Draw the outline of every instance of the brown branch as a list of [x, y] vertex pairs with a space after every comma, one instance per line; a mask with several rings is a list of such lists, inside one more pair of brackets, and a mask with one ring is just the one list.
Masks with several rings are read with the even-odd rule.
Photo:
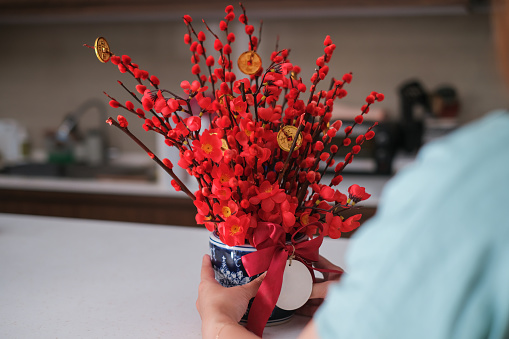
[[192, 200], [196, 200], [196, 197], [191, 193], [187, 187], [176, 175], [172, 170], [168, 167], [146, 146], [135, 136], [129, 131], [127, 127], [123, 127], [116, 121], [111, 117], [105, 121], [111, 125], [116, 127], [122, 131], [127, 135], [134, 141], [162, 168], [176, 181], [184, 193], [186, 193]]

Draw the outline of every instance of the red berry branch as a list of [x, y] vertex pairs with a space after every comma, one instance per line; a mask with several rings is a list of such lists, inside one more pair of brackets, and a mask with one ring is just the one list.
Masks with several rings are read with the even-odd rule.
[[129, 131], [128, 127], [127, 129], [128, 124], [126, 120], [123, 116], [120, 115], [116, 118], [119, 120], [118, 122], [111, 117], [110, 117], [105, 121], [110, 125], [118, 128], [128, 136], [146, 152], [149, 156], [152, 159], [172, 177], [177, 183], [181, 190], [187, 194], [191, 199], [195, 200], [196, 198], [189, 190], [185, 185], [176, 175], [172, 170], [173, 164], [167, 159], [160, 160], [148, 147]]
[[[119, 71], [134, 78], [136, 89], [132, 91], [122, 82], [118, 82], [131, 98], [123, 104], [108, 95], [111, 107], [123, 109], [143, 120], [143, 128], [164, 136], [166, 145], [179, 149], [179, 165], [198, 181], [198, 188], [193, 195], [172, 170], [173, 164], [167, 159], [161, 160], [127, 129], [127, 119], [119, 114], [118, 122], [111, 118], [107, 122], [121, 130], [133, 140], [160, 166], [171, 176], [174, 188], [185, 192], [193, 201], [197, 209], [196, 221], [211, 230], [217, 230], [222, 241], [229, 245], [241, 244], [251, 240], [259, 222], [271, 222], [279, 225], [289, 234], [301, 229], [313, 238], [317, 231], [315, 221], [328, 222], [322, 234], [335, 238], [359, 225], [360, 213], [348, 218], [342, 218], [343, 211], [370, 197], [360, 186], [352, 185], [346, 194], [335, 188], [342, 180], [341, 173], [360, 151], [364, 142], [374, 137], [373, 125], [352, 144], [351, 136], [354, 126], [364, 123], [364, 115], [368, 114], [370, 105], [384, 99], [382, 93], [372, 92], [352, 125], [342, 129], [342, 121], [331, 121], [335, 102], [348, 94], [344, 87], [352, 81], [352, 73], [343, 74], [342, 80], [332, 79], [327, 90], [319, 89], [330, 70], [328, 65], [336, 48], [329, 35], [325, 38], [323, 52], [316, 60], [316, 66], [308, 87], [300, 76], [301, 68], [290, 61], [290, 49], [279, 49], [279, 36], [267, 67], [257, 53], [260, 42], [262, 23], [256, 36], [254, 26], [249, 23], [245, 8], [240, 4], [242, 11], [238, 18], [249, 41], [247, 49], [234, 64], [232, 45], [237, 39], [228, 27], [235, 18], [234, 6], [226, 6], [224, 19], [220, 21], [217, 33], [203, 20], [204, 30], [200, 31], [189, 15], [182, 16], [187, 29], [184, 39], [191, 53], [191, 73], [198, 80], [181, 82], [180, 89], [184, 93], [160, 88], [159, 79], [143, 70], [126, 55], [120, 56], [110, 53], [112, 63], [118, 67]], [[351, 147], [343, 162], [335, 163], [336, 155], [340, 147]], [[205, 50], [206, 32], [214, 38], [212, 54]], [[327, 169], [335, 166], [335, 172], [330, 183], [323, 183]], [[343, 138], [339, 148], [332, 142], [338, 136]], [[237, 78], [240, 73], [234, 71], [234, 66], [247, 76]], [[207, 76], [201, 71], [207, 67]]]

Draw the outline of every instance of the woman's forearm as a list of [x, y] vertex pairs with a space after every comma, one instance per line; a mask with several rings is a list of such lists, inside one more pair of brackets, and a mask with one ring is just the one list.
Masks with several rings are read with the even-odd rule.
[[203, 339], [259, 339], [259, 337], [248, 330], [244, 327], [238, 323], [228, 319], [223, 321], [216, 321], [211, 324], [203, 324], [202, 329], [202, 333]]

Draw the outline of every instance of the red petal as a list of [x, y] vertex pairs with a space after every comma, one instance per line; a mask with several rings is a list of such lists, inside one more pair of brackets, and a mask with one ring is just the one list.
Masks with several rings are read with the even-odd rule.
[[290, 212], [283, 212], [283, 222], [284, 226], [289, 227], [291, 227], [295, 225], [296, 219], [294, 214]]
[[264, 199], [261, 204], [261, 208], [265, 211], [267, 212], [271, 212], [274, 208], [275, 204], [273, 200], [270, 198], [266, 199]]
[[279, 204], [283, 203], [286, 199], [286, 193], [284, 192], [280, 192], [276, 194], [272, 197], [272, 199], [273, 201]]
[[249, 204], [250, 203], [254, 205], [255, 205], [259, 204], [261, 200], [256, 196], [253, 197], [252, 196], [249, 200]]

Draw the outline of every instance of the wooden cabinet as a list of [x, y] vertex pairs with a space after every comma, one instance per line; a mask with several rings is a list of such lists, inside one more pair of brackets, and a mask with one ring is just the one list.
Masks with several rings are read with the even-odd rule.
[[[77, 218], [132, 222], [166, 225], [197, 226], [195, 220], [196, 210], [191, 200], [186, 198], [162, 197], [150, 196], [85, 193], [8, 189], [0, 189], [0, 213], [8, 213]], [[370, 218], [377, 211], [373, 206], [351, 210], [348, 215], [363, 213], [361, 223]], [[352, 234], [345, 234], [346, 238]]]
[[[182, 18], [182, 13], [197, 14], [210, 16], [225, 15], [223, 10], [226, 5], [237, 3], [229, 0], [195, 0], [191, 1], [171, 0], [149, 0], [145, 1], [133, 0], [106, 0], [98, 1], [64, 0], [47, 1], [35, 0], [14, 1], [10, 0], [0, 0], [0, 13], [7, 15], [29, 15], [38, 16], [49, 15], [56, 16], [69, 14], [78, 15], [82, 18], [91, 17], [95, 15], [110, 15], [114, 18], [127, 14], [138, 16], [157, 15], [160, 19], [162, 13], [168, 13], [168, 19]], [[296, 11], [309, 10], [314, 11], [328, 9], [359, 8], [438, 7], [449, 7], [454, 6], [470, 8], [488, 3], [488, 0], [315, 0], [311, 1], [307, 0], [258, 0], [245, 3], [249, 13], [261, 18], [266, 13], [271, 15], [290, 14]]]
[[149, 196], [67, 192], [6, 189], [0, 189], [0, 212], [5, 213], [26, 214], [50, 216], [78, 218], [121, 221], [171, 225], [196, 226], [194, 218], [196, 211], [191, 199], [182, 198]]

